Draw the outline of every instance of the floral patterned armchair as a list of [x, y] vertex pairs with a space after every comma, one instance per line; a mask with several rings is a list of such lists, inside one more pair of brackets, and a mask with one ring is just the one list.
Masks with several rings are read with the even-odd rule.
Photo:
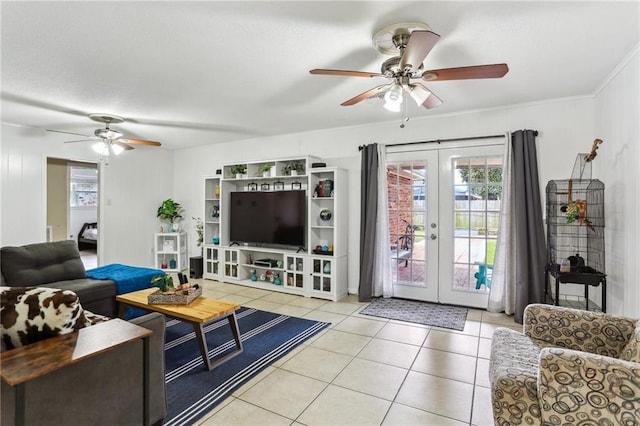
[[492, 343], [489, 374], [491, 383], [493, 415], [496, 425], [562, 425], [567, 424], [640, 425], [640, 321], [598, 312], [592, 312], [549, 305], [534, 304], [528, 306], [524, 311], [523, 333], [504, 328], [496, 328]]

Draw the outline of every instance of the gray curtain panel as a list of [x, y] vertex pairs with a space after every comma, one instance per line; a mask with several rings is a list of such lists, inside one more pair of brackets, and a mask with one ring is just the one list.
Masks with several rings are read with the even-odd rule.
[[379, 163], [377, 149], [377, 144], [370, 144], [363, 147], [361, 151], [361, 216], [360, 239], [360, 271], [358, 297], [360, 302], [367, 302], [371, 301], [374, 283], [373, 279], [374, 273], [375, 248], [376, 242], [377, 201], [378, 193], [378, 182], [377, 178]]
[[542, 303], [544, 299], [544, 280], [546, 256], [546, 248], [542, 209], [538, 176], [537, 157], [535, 139], [537, 132], [532, 130], [519, 130], [512, 133], [514, 198], [512, 206], [515, 210], [516, 267], [515, 304], [514, 320], [522, 324], [524, 308], [531, 303]]

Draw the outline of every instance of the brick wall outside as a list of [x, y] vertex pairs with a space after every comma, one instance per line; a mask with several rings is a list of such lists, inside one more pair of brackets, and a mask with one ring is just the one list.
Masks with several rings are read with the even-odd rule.
[[389, 210], [389, 220], [390, 244], [395, 245], [399, 235], [404, 234], [406, 225], [401, 219], [411, 223], [411, 209], [413, 205], [413, 189], [411, 176], [407, 173], [405, 174], [401, 172], [399, 175], [394, 171], [387, 172], [387, 179]]

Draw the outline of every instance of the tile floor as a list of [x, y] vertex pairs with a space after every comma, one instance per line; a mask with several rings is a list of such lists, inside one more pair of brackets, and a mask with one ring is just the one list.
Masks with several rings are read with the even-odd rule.
[[202, 284], [204, 295], [258, 309], [333, 323], [330, 327], [295, 349], [235, 392], [201, 420], [200, 425], [493, 425], [488, 377], [488, 361], [493, 330], [500, 325], [522, 330], [509, 316], [470, 309], [463, 332], [368, 316], [358, 314], [367, 304], [357, 302], [357, 296], [350, 295], [338, 302], [296, 296], [208, 280], [190, 280]]

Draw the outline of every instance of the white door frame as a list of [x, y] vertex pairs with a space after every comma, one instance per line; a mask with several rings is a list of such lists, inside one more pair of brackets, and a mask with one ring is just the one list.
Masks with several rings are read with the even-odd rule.
[[[387, 164], [403, 160], [412, 161], [426, 160], [428, 164], [427, 173], [433, 176], [426, 183], [435, 183], [435, 189], [427, 189], [426, 194], [436, 194], [437, 198], [429, 203], [425, 195], [425, 240], [426, 282], [424, 286], [416, 285], [394, 285], [394, 297], [482, 308], [487, 308], [488, 292], [466, 291], [453, 290], [454, 228], [454, 177], [452, 167], [452, 158], [475, 156], [502, 156], [504, 149], [505, 139], [496, 138], [497, 142], [489, 143], [485, 140], [465, 141], [447, 143], [446, 147], [438, 145], [433, 147], [425, 146], [417, 150], [415, 146], [387, 146]], [[428, 283], [438, 283], [434, 287]], [[431, 239], [431, 235], [435, 235], [435, 239]], [[435, 228], [430, 227], [433, 222]], [[435, 165], [430, 163], [436, 161]]]

